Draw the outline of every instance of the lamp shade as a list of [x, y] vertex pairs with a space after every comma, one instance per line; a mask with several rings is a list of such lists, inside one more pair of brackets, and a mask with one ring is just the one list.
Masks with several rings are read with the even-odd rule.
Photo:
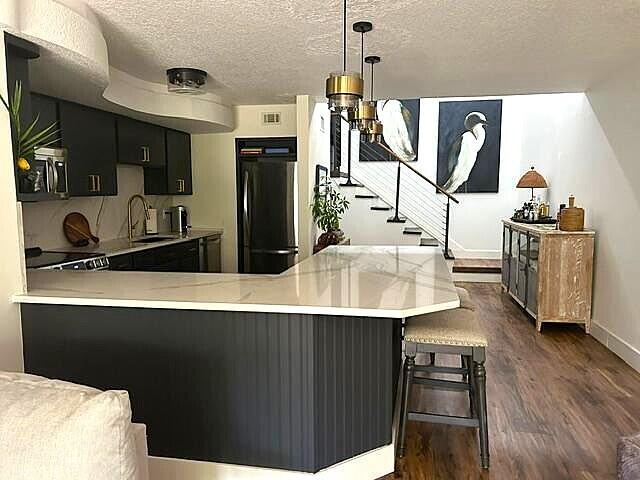
[[535, 171], [534, 167], [531, 167], [531, 170], [525, 173], [520, 179], [517, 184], [517, 188], [548, 188], [547, 182], [542, 175]]

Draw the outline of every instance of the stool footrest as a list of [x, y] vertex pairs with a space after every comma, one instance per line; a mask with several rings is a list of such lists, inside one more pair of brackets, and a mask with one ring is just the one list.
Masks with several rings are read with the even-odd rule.
[[439, 373], [462, 374], [467, 374], [468, 372], [467, 368], [455, 367], [440, 366], [430, 365], [416, 365], [414, 368], [415, 371], [433, 373]]
[[468, 391], [472, 388], [465, 382], [461, 382], [446, 380], [426, 378], [422, 377], [414, 376], [413, 378], [413, 382], [420, 385], [425, 387], [443, 390], [460, 391]]
[[409, 411], [408, 414], [408, 420], [433, 423], [446, 424], [455, 426], [474, 427], [479, 427], [479, 418], [442, 415], [430, 413], [416, 412]]

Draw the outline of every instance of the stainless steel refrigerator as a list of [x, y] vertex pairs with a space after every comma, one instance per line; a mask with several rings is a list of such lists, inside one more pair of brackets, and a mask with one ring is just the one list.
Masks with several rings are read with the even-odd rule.
[[249, 158], [239, 156], [238, 169], [238, 215], [239, 271], [243, 273], [280, 273], [295, 264], [298, 250], [295, 228], [294, 208], [295, 202], [295, 155]]

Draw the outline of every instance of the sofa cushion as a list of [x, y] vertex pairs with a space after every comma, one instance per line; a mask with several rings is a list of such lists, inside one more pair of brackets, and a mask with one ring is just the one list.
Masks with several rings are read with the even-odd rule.
[[79, 479], [102, 480], [135, 480], [137, 475], [135, 442], [131, 425], [131, 410], [128, 394], [124, 391], [101, 391], [87, 387], [25, 374], [0, 372], [0, 458], [0, 479], [25, 480], [58, 480]]
[[617, 476], [619, 480], [635, 480], [640, 479], [640, 433], [634, 436], [626, 437], [621, 438], [618, 444], [617, 455]]

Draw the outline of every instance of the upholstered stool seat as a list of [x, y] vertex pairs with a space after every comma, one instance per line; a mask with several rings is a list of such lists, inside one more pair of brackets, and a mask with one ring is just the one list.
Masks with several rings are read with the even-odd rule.
[[[479, 436], [481, 467], [489, 468], [489, 454], [486, 397], [485, 349], [488, 344], [487, 340], [480, 327], [473, 309], [461, 307], [455, 309], [407, 318], [403, 336], [405, 359], [404, 363], [398, 455], [403, 457], [405, 449], [406, 424], [408, 420], [456, 425], [478, 428]], [[414, 384], [434, 389], [460, 391], [468, 391], [471, 415], [462, 417], [423, 412], [409, 411], [409, 401]], [[433, 360], [436, 353], [460, 355], [462, 359], [461, 367], [436, 366]], [[429, 374], [433, 373], [462, 374], [462, 381], [446, 380], [414, 375], [418, 372]], [[432, 360], [430, 365], [416, 365], [415, 358], [418, 353], [430, 354]], [[462, 304], [475, 308], [470, 298], [464, 298], [466, 290], [458, 293]]]
[[474, 312], [464, 308], [458, 308], [410, 318], [407, 323], [404, 334], [405, 342], [475, 347], [487, 347], [487, 341], [479, 326]]

